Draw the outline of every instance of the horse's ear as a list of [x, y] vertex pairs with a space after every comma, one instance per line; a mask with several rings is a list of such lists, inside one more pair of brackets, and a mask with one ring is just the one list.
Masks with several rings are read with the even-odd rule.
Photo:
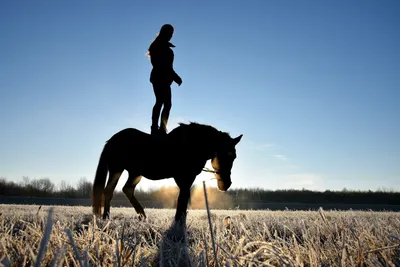
[[240, 141], [243, 135], [242, 133], [241, 135], [240, 135], [237, 137], [233, 139], [234, 145], [236, 146]]

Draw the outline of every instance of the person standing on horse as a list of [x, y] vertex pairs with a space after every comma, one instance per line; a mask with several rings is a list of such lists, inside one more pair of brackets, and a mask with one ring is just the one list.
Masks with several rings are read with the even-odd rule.
[[[161, 28], [159, 33], [155, 40], [151, 44], [148, 50], [148, 54], [150, 58], [153, 67], [150, 76], [150, 81], [152, 84], [156, 100], [152, 110], [152, 117], [151, 134], [153, 135], [159, 131], [160, 133], [165, 134], [167, 133], [167, 125], [172, 103], [171, 88], [172, 82], [176, 82], [179, 86], [183, 83], [181, 77], [175, 72], [173, 67], [174, 53], [171, 47], [175, 47], [170, 41], [174, 32], [173, 26], [169, 24], [164, 24]], [[161, 110], [162, 106], [160, 129], [158, 125]]]

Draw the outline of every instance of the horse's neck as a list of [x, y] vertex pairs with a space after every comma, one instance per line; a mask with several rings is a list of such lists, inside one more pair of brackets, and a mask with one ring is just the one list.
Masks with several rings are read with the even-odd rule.
[[216, 152], [216, 148], [218, 141], [218, 136], [216, 133], [205, 131], [201, 132], [187, 132], [183, 134], [183, 140], [184, 140], [186, 145], [187, 145], [196, 151], [200, 151], [207, 159], [211, 158], [214, 153]]

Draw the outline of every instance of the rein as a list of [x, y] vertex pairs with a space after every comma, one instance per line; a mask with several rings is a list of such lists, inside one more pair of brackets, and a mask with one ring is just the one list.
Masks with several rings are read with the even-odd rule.
[[208, 172], [216, 174], [219, 174], [220, 172], [213, 170], [212, 170], [208, 168], [203, 168], [204, 173], [205, 172]]

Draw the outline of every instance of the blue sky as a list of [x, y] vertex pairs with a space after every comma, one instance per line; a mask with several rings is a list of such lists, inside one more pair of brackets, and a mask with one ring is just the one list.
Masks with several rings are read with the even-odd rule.
[[[305, 188], [314, 190], [369, 189], [385, 188], [399, 190], [400, 168], [400, 58], [399, 17], [400, 5], [397, 1], [231, 1], [72, 1], [0, 1], [0, 177], [20, 182], [23, 176], [34, 178], [50, 178], [57, 186], [62, 179], [74, 186], [82, 176], [92, 181], [104, 142], [117, 131], [131, 126], [150, 133], [151, 113], [154, 97], [149, 78], [151, 66], [145, 52], [163, 23], [170, 23], [176, 28], [172, 43], [176, 45], [174, 68], [183, 80], [182, 86], [172, 85], [173, 98], [169, 129], [176, 127], [178, 122], [198, 121], [228, 132], [234, 137], [244, 134], [237, 148], [238, 157], [232, 171], [233, 187], [262, 187], [266, 189]], [[144, 189], [174, 183], [172, 178], [161, 183], [143, 179], [139, 185]], [[203, 173], [197, 178], [196, 182], [211, 178], [210, 174]], [[117, 188], [122, 187], [127, 177], [125, 172]]]

